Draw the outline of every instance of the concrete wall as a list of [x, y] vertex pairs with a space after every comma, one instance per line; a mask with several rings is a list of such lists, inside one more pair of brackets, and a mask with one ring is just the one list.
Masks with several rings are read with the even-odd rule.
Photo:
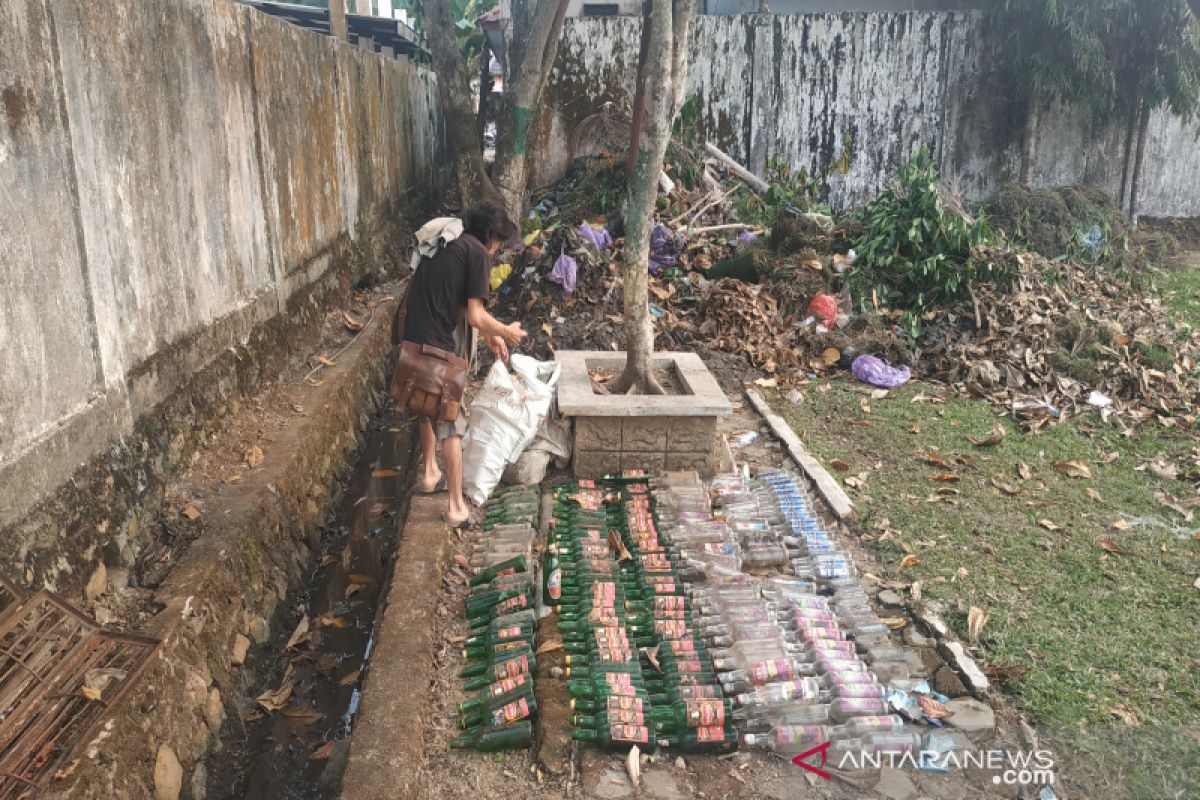
[[[283, 23], [229, 0], [114, 0], [80, 3], [45, 0], [6, 0], [0, 4], [0, 352], [0, 532], [7, 532], [79, 468], [132, 433], [142, 419], [223, 354], [246, 343], [253, 331], [289, 310], [302, 294], [347, 266], [348, 255], [435, 186], [444, 157], [433, 75], [413, 65], [387, 59]], [[54, 543], [4, 536], [0, 569], [17, 569], [35, 548], [54, 550]]]
[[[922, 140], [930, 145], [947, 176], [969, 200], [980, 199], [1014, 176], [1019, 166], [1023, 114], [996, 79], [987, 18], [972, 12], [699, 15], [693, 22], [688, 94], [699, 96], [704, 133], [733, 156], [761, 174], [772, 157], [826, 178], [831, 206], [843, 208], [869, 201], [891, 180]], [[547, 145], [534, 169], [535, 185], [547, 185], [563, 174], [573, 157], [596, 152], [605, 144], [595, 139], [605, 114], [627, 114], [633, 90], [640, 20], [636, 18], [569, 19], [539, 130]], [[1106, 187], [1116, 196], [1120, 180], [1123, 126], [1099, 130], [1081, 113], [1057, 106], [1044, 112], [1039, 134], [1037, 184], [1051, 186], [1083, 182]], [[1154, 216], [1200, 216], [1200, 150], [1197, 124], [1186, 125], [1166, 113], [1157, 113], [1151, 123], [1141, 199], [1142, 214]], [[846, 171], [829, 171], [845, 152], [850, 156]]]

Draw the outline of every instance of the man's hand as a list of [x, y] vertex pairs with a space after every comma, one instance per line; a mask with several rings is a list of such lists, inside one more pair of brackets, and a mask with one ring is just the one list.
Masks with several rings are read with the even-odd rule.
[[516, 322], [503, 326], [499, 335], [508, 345], [516, 345], [529, 334], [523, 330], [521, 322]]
[[497, 334], [496, 336], [488, 337], [487, 342], [490, 351], [496, 358], [502, 361], [507, 362], [509, 358], [509, 353], [507, 345], [504, 339]]

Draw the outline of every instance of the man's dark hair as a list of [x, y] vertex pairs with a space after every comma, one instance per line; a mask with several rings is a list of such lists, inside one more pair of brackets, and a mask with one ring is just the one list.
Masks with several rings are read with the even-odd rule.
[[519, 228], [509, 217], [504, 207], [495, 201], [485, 200], [470, 207], [462, 215], [465, 232], [473, 236], [486, 246], [493, 241], [498, 241], [503, 245], [515, 239], [519, 234]]

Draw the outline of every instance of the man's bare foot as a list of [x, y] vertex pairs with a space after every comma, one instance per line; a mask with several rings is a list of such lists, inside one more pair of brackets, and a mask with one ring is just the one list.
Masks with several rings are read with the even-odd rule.
[[470, 513], [466, 512], [460, 517], [448, 511], [444, 514], [444, 521], [450, 528], [455, 529], [465, 528], [469, 526], [470, 520]]
[[417, 485], [417, 492], [423, 494], [431, 494], [446, 490], [445, 476], [440, 471], [433, 476], [426, 475]]

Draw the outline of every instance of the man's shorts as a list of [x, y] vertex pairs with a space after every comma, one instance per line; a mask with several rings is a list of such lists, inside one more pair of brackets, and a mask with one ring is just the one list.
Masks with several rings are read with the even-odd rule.
[[465, 415], [465, 410], [460, 410], [458, 418], [453, 422], [439, 422], [423, 416], [418, 417], [421, 423], [428, 422], [432, 424], [438, 442], [451, 437], [461, 437], [465, 434], [467, 426], [467, 421]]

